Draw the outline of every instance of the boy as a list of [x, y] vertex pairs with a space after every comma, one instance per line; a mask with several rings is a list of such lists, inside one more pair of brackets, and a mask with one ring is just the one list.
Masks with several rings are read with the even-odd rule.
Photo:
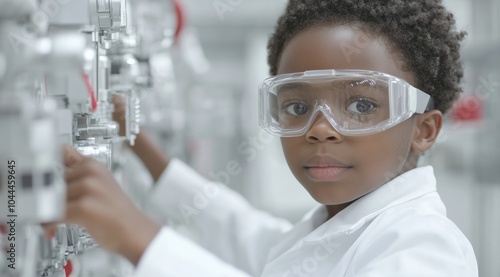
[[109, 173], [95, 161], [82, 157], [71, 149], [66, 149], [68, 196], [67, 222], [83, 225], [103, 248], [121, 254], [137, 266], [136, 276], [313, 276], [478, 276], [473, 248], [457, 227], [446, 218], [445, 208], [437, 193], [432, 167], [416, 167], [417, 158], [434, 144], [441, 128], [443, 116], [461, 91], [459, 84], [463, 74], [459, 56], [460, 42], [465, 34], [454, 31], [454, 20], [438, 0], [324, 0], [291, 0], [268, 45], [271, 76], [260, 88], [260, 123], [267, 131], [280, 137], [287, 162], [293, 174], [320, 205], [294, 226], [256, 210], [235, 193], [203, 179], [180, 161], [163, 156], [143, 133], [133, 151], [144, 161], [157, 183], [150, 200], [161, 206], [173, 221], [183, 221], [178, 209], [183, 205], [192, 205], [200, 194], [211, 195], [210, 202], [197, 211], [190, 223], [204, 250], [166, 227], [162, 227], [139, 212], [119, 188]]

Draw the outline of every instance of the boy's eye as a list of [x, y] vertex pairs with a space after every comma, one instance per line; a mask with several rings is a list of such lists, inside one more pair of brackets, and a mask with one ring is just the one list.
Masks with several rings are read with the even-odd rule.
[[308, 108], [304, 103], [293, 103], [286, 105], [286, 112], [289, 114], [296, 116], [304, 115], [307, 114], [309, 109]]
[[350, 103], [347, 108], [348, 111], [358, 114], [367, 114], [373, 111], [376, 107], [376, 105], [372, 102], [368, 100], [364, 99], [359, 99]]

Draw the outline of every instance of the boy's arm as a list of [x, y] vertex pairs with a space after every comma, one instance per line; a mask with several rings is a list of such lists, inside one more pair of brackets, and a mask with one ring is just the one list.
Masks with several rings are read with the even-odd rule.
[[[165, 169], [168, 165], [170, 158], [165, 154], [161, 148], [149, 135], [142, 127], [136, 138], [134, 146], [132, 146], [127, 142], [125, 143], [143, 163], [151, 175], [155, 183], [156, 183]], [[119, 135], [124, 137], [126, 122], [126, 98], [119, 95], [113, 95], [112, 100], [114, 105], [113, 120], [119, 124]]]
[[195, 239], [197, 243], [224, 261], [233, 265], [253, 275], [258, 275], [263, 268], [269, 251], [292, 226], [288, 221], [276, 218], [264, 212], [257, 210], [242, 196], [223, 185], [209, 181], [178, 159], [173, 159], [153, 189], [147, 202], [151, 211], [161, 212], [160, 218], [167, 218], [171, 222], [188, 229]]
[[133, 277], [168, 276], [177, 277], [194, 276], [221, 277], [223, 276], [234, 277], [250, 277], [246, 273], [222, 261], [211, 253], [201, 248], [192, 242], [169, 228], [164, 227], [154, 239], [142, 257], [134, 273]]
[[[252, 207], [243, 197], [222, 185], [211, 182], [201, 176], [188, 166], [176, 159], [170, 160], [152, 138], [148, 136], [147, 132], [141, 131], [136, 140], [136, 144], [131, 148], [147, 168], [154, 180], [154, 185], [146, 202], [146, 209], [148, 213], [165, 221], [181, 224], [194, 234], [199, 244], [226, 262], [253, 274], [258, 274], [264, 264], [269, 250], [291, 226], [289, 222], [275, 218]], [[120, 126], [124, 126], [124, 122], [120, 122], [120, 98], [114, 98], [113, 100], [117, 108], [113, 118], [120, 123]]]
[[134, 146], [130, 146], [127, 142], [127, 145], [135, 154], [142, 162], [148, 170], [152, 177], [154, 181], [153, 183], [156, 184], [165, 169], [169, 165], [170, 159], [163, 151], [158, 145], [149, 135], [146, 131], [141, 129], [141, 130], [136, 139]]

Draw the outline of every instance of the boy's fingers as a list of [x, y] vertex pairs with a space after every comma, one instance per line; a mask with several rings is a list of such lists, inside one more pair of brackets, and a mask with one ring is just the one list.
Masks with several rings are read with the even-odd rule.
[[82, 198], [67, 202], [66, 209], [65, 222], [69, 224], [76, 224], [86, 228], [88, 228], [87, 223], [89, 219], [91, 223], [92, 222], [90, 218], [96, 215], [96, 202], [89, 198]]
[[123, 97], [120, 97], [122, 96], [116, 94], [112, 94], [112, 100], [113, 104], [120, 104], [124, 103], [124, 101]]
[[126, 99], [125, 97], [120, 95], [114, 94], [112, 96], [112, 101], [115, 106], [115, 112], [125, 111]]
[[72, 148], [72, 147], [65, 145], [63, 148], [63, 157], [65, 166], [68, 167], [72, 168], [76, 166], [80, 163], [82, 162], [85, 157]]
[[92, 176], [99, 173], [102, 169], [100, 164], [96, 161], [89, 158], [84, 161], [82, 161], [78, 168], [72, 167], [74, 168], [65, 168], [64, 176], [66, 181], [68, 184], [74, 181], [82, 178], [88, 176]]
[[95, 186], [95, 180], [90, 177], [86, 177], [81, 179], [80, 179], [73, 182], [67, 188], [67, 201], [69, 202], [75, 200], [84, 196], [98, 193], [97, 191], [96, 193], [97, 186]]

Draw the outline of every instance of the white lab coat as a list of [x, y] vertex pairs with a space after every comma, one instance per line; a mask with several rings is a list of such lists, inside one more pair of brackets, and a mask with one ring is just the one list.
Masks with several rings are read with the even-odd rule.
[[428, 166], [412, 170], [392, 180], [373, 192], [358, 200], [326, 222], [327, 214], [324, 206], [319, 206], [311, 211], [295, 226], [255, 209], [239, 195], [228, 189], [207, 181], [180, 161], [173, 160], [160, 179], [150, 198], [150, 203], [163, 211], [171, 220], [188, 225], [195, 232], [198, 244], [193, 243], [168, 227], [163, 228], [145, 252], [136, 269], [134, 277], [169, 276], [274, 276], [278, 277], [297, 276], [343, 276], [370, 277], [374, 276], [423, 277], [478, 277], [477, 264], [473, 250], [468, 240], [446, 216], [446, 210], [436, 190], [436, 183], [432, 167]]

